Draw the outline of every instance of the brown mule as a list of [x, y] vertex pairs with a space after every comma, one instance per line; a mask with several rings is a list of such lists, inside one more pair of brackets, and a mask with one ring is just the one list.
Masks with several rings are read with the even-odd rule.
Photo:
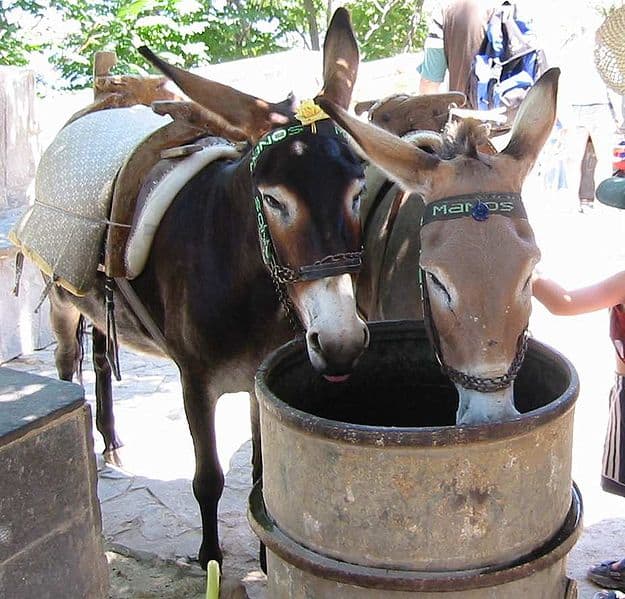
[[[522, 186], [554, 124], [559, 69], [549, 69], [528, 93], [516, 118], [508, 145], [494, 156], [477, 151], [484, 138], [482, 128], [472, 120], [458, 125], [452, 138], [442, 138], [440, 148], [427, 152], [377, 127], [359, 120], [329, 100], [320, 97], [319, 103], [351, 136], [362, 153], [405, 190], [420, 194], [425, 202], [424, 223], [420, 231], [420, 252], [411, 253], [412, 275], [416, 280], [418, 268], [423, 270], [426, 314], [430, 321], [436, 348], [444, 368], [454, 382], [459, 392], [458, 424], [469, 424], [513, 418], [518, 414], [514, 406], [512, 383], [523, 357], [524, 340], [531, 309], [531, 274], [540, 254], [520, 198]], [[404, 310], [419, 314], [419, 298], [415, 295], [405, 298]]]
[[441, 131], [448, 120], [451, 106], [463, 107], [467, 99], [462, 92], [450, 92], [446, 93], [412, 96], [405, 94], [397, 94], [378, 100], [360, 101], [353, 107], [357, 115], [367, 112], [369, 122], [399, 136], [403, 135], [411, 131], [420, 130]]
[[[245, 390], [251, 393], [254, 481], [262, 475], [258, 410], [253, 394], [253, 376], [265, 355], [295, 335], [281, 305], [281, 297], [302, 325], [312, 365], [330, 381], [346, 376], [368, 344], [368, 328], [357, 312], [353, 282], [360, 263], [361, 238], [358, 211], [359, 197], [364, 181], [362, 161], [350, 148], [343, 133], [328, 119], [306, 124], [297, 119], [291, 99], [276, 105], [169, 65], [144, 48], [143, 52], [213, 117], [219, 128], [249, 142], [248, 150], [240, 158], [215, 161], [199, 172], [180, 189], [158, 227], [144, 271], [129, 283], [164, 341], [151, 335], [125, 296], [113, 289], [118, 336], [122, 343], [137, 350], [172, 358], [180, 372], [184, 405], [194, 445], [196, 464], [193, 487], [202, 517], [202, 541], [198, 559], [204, 568], [210, 559], [222, 560], [217, 528], [217, 507], [225, 481], [216, 451], [215, 408], [221, 394]], [[97, 408], [96, 422], [109, 455], [121, 445], [115, 433], [111, 392], [111, 368], [106, 357], [106, 315], [103, 301], [110, 283], [100, 271], [93, 289], [81, 298], [55, 285], [50, 293], [52, 325], [57, 339], [56, 364], [60, 377], [71, 381], [81, 354], [75, 333], [83, 314], [93, 323]], [[347, 11], [336, 10], [324, 41], [324, 97], [346, 110], [349, 104], [360, 58]]]

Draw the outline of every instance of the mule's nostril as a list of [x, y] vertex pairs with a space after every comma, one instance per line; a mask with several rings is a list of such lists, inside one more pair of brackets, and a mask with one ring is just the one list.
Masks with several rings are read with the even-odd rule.
[[313, 332], [308, 335], [309, 346], [313, 349], [318, 352], [322, 351], [321, 350], [319, 335], [317, 332]]
[[498, 341], [494, 340], [495, 339], [490, 339], [487, 344], [488, 344], [489, 347], [492, 347], [498, 345]]
[[365, 326], [364, 329], [364, 348], [368, 348], [370, 339], [370, 334], [369, 330], [367, 326]]

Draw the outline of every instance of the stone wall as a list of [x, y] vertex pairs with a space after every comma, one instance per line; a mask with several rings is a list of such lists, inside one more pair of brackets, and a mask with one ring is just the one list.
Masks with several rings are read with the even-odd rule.
[[[213, 65], [194, 69], [193, 72], [231, 86], [241, 91], [255, 95], [273, 102], [283, 100], [291, 90], [300, 99], [315, 96], [322, 88], [322, 53], [314, 51], [290, 50], [281, 53]], [[353, 102], [385, 97], [393, 93], [416, 93], [419, 79], [416, 68], [420, 61], [420, 53], [398, 55], [389, 58], [361, 63], [353, 96]]]
[[39, 155], [39, 129], [35, 111], [34, 73], [30, 70], [14, 67], [0, 67], [0, 363], [48, 344], [52, 339], [49, 326], [47, 301], [38, 313], [34, 311], [43, 287], [42, 279], [37, 269], [27, 262], [22, 278], [20, 298], [12, 295], [15, 279], [14, 263], [17, 250], [8, 240], [8, 234], [27, 207], [32, 195], [32, 186]]
[[31, 70], [14, 67], [0, 66], [0, 166], [0, 210], [20, 207], [28, 203], [27, 190], [33, 179], [39, 152], [37, 135], [38, 131], [34, 110], [35, 95], [34, 90], [34, 74]]

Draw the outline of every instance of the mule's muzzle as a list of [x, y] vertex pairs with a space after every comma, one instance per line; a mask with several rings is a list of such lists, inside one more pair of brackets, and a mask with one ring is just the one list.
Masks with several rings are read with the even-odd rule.
[[364, 321], [358, 319], [356, 326], [342, 331], [322, 331], [316, 327], [311, 327], [306, 334], [306, 340], [309, 356], [312, 366], [329, 380], [333, 382], [339, 382], [352, 372], [360, 357], [369, 345], [370, 336], [368, 328]]

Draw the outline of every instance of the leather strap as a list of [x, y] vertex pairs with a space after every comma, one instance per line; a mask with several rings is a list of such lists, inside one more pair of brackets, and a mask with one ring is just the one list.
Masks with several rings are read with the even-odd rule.
[[146, 329], [154, 341], [166, 355], [170, 355], [168, 349], [167, 342], [163, 334], [128, 281], [123, 278], [115, 278], [115, 281], [121, 293], [126, 300], [137, 317]]

